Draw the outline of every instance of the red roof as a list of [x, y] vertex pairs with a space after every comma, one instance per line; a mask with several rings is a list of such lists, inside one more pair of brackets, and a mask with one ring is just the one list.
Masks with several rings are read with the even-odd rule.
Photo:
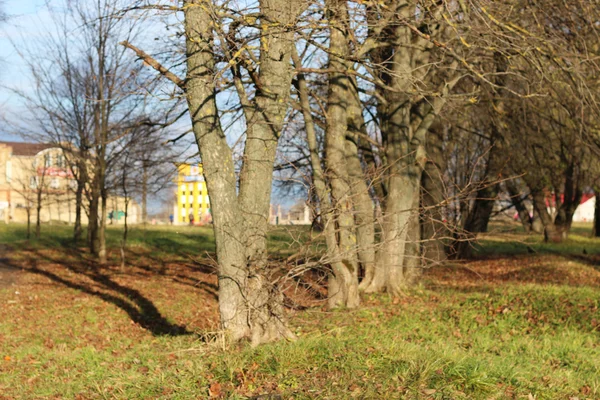
[[16, 156], [32, 156], [46, 149], [51, 148], [56, 146], [46, 143], [36, 143], [18, 142], [14, 142], [0, 141], [0, 145], [5, 145], [12, 148], [12, 154]]

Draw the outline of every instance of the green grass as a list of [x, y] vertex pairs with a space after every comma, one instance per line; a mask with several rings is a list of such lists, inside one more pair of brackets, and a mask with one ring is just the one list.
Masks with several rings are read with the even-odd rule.
[[[575, 281], [551, 284], [505, 279], [488, 281], [486, 258], [465, 266], [484, 277], [445, 276], [432, 269], [426, 274], [422, 284], [398, 300], [382, 295], [365, 297], [363, 307], [355, 311], [324, 312], [320, 307], [291, 313], [290, 321], [299, 338], [294, 342], [281, 342], [253, 348], [243, 344], [233, 347], [225, 346], [210, 332], [216, 330], [215, 302], [199, 284], [185, 285], [179, 280], [193, 268], [180, 263], [167, 273], [109, 270], [112, 281], [137, 291], [154, 304], [166, 324], [186, 325], [186, 334], [168, 335], [152, 332], [111, 301], [77, 287], [69, 287], [49, 278], [53, 273], [72, 283], [79, 270], [41, 264], [37, 267], [49, 274], [24, 273], [14, 286], [0, 288], [0, 398], [184, 399], [216, 397], [243, 399], [263, 394], [279, 394], [285, 399], [508, 399], [533, 397], [537, 399], [600, 399], [600, 289], [597, 284], [600, 274], [591, 261], [565, 258], [557, 253], [579, 252], [580, 244], [591, 253], [600, 248], [600, 240], [574, 235], [566, 245], [544, 245], [537, 238], [521, 237], [541, 252], [537, 254], [522, 253], [516, 241], [501, 241], [500, 237], [482, 241], [479, 255], [495, 254], [489, 268], [502, 277], [505, 271], [552, 261], [558, 270], [573, 269], [597, 280], [584, 286]], [[133, 231], [131, 244], [167, 255], [182, 250], [198, 255], [214, 247], [209, 230], [184, 227], [178, 229], [166, 228]], [[0, 227], [0, 243], [11, 236], [21, 259], [53, 251], [47, 248], [69, 238], [70, 230], [58, 230], [27, 247], [16, 226]], [[144, 312], [144, 303], [83, 276], [77, 284], [118, 296]], [[271, 234], [271, 246], [285, 252], [294, 246], [295, 240], [278, 229]], [[195, 272], [188, 281], [208, 279], [206, 275]], [[117, 243], [118, 231], [109, 230], [110, 243]], [[502, 258], [499, 251], [507, 251], [511, 257]]]
[[546, 254], [600, 254], [600, 246], [598, 246], [598, 239], [591, 237], [592, 223], [575, 223], [571, 230], [567, 239], [560, 243], [544, 243], [542, 235], [533, 234], [529, 235], [524, 235], [521, 225], [511, 224], [492, 225], [489, 234], [483, 235], [475, 246], [475, 254], [486, 256], [495, 254], [502, 255], [512, 255], [527, 254], [532, 250], [539, 253]]
[[[195, 227], [185, 226], [149, 226], [145, 228], [139, 225], [129, 226], [128, 241], [129, 247], [151, 250], [157, 256], [170, 256], [175, 255], [186, 256], [190, 255], [195, 256], [203, 255], [215, 252], [215, 243], [212, 226]], [[27, 241], [27, 234], [26, 225], [22, 224], [5, 225], [0, 223], [0, 244], [6, 244], [18, 248], [52, 249], [67, 246], [75, 246], [72, 239], [73, 233], [73, 228], [64, 224], [42, 225], [40, 238], [36, 239], [33, 235], [35, 227], [32, 227], [32, 237]], [[275, 256], [281, 256], [290, 255], [308, 236], [308, 227], [280, 226], [282, 227], [273, 227], [269, 235], [269, 250]], [[122, 226], [109, 226], [106, 231], [107, 248], [118, 248], [122, 240]], [[76, 245], [81, 246], [86, 244], [82, 241]], [[87, 234], [84, 228], [83, 237]]]

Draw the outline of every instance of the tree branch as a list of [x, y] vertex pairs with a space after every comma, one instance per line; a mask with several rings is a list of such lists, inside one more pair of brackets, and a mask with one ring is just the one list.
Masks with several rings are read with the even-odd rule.
[[140, 49], [136, 47], [127, 41], [123, 41], [119, 44], [134, 51], [138, 57], [151, 67], [158, 71], [162, 75], [174, 83], [183, 90], [185, 90], [185, 81], [169, 70], [165, 67], [161, 65], [158, 61], [151, 56]]

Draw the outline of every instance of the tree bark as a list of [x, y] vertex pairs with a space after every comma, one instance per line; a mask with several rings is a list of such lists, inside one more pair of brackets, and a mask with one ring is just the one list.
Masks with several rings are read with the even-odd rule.
[[84, 183], [79, 178], [77, 181], [77, 186], [75, 196], [75, 202], [76, 200], [75, 209], [75, 219], [73, 236], [73, 240], [76, 244], [80, 241], [82, 234], [82, 227], [81, 218], [83, 198]]
[[520, 220], [524, 230], [528, 234], [532, 231], [533, 227], [533, 223], [532, 218], [529, 213], [524, 203], [524, 199], [522, 195], [513, 181], [506, 181], [506, 188], [509, 195], [512, 203], [517, 211]]
[[549, 213], [547, 208], [545, 195], [543, 191], [535, 191], [532, 195], [534, 208], [535, 208], [543, 225], [544, 229], [544, 240], [547, 242], [553, 242], [557, 243], [562, 242], [563, 236], [562, 232], [555, 225], [552, 217]]
[[[343, 299], [344, 303], [338, 305], [353, 308], [358, 306], [360, 301], [358, 290], [358, 262], [356, 250], [357, 240], [354, 228], [354, 208], [352, 194], [351, 183], [346, 162], [346, 154], [347, 114], [350, 80], [343, 71], [347, 70], [346, 59], [348, 52], [347, 38], [348, 32], [348, 12], [345, 0], [328, 0], [326, 4], [328, 12], [329, 28], [330, 32], [329, 41], [329, 67], [337, 72], [329, 73], [325, 143], [326, 163], [331, 190], [332, 202], [335, 224], [337, 229], [338, 245], [346, 270], [346, 274], [349, 279], [343, 279], [338, 282], [337, 287], [343, 287], [343, 291], [347, 296]], [[341, 279], [342, 275], [336, 275], [337, 279]]]
[[100, 264], [105, 264], [107, 261], [106, 236], [107, 205], [107, 192], [105, 188], [101, 192], [101, 207], [99, 220], [98, 227], [98, 240], [99, 244], [98, 253], [98, 260]]
[[363, 278], [358, 289], [363, 290], [369, 286], [374, 274], [376, 257], [375, 250], [375, 231], [374, 206], [370, 194], [362, 164], [359, 155], [359, 145], [361, 136], [368, 137], [364, 120], [362, 105], [359, 97], [356, 79], [350, 77], [347, 114], [348, 125], [345, 145], [347, 170], [348, 170], [352, 201], [354, 206], [358, 260], [363, 271]]
[[37, 191], [36, 196], [36, 226], [35, 235], [36, 239], [39, 239], [41, 234], [41, 220], [42, 198], [42, 188], [43, 182], [39, 182], [38, 186], [36, 189]]
[[594, 237], [600, 237], [600, 190], [595, 190], [594, 193], [595, 197], [594, 222], [592, 233], [593, 238]]
[[[297, 75], [297, 81], [300, 103], [304, 119], [311, 164], [313, 183], [319, 202], [320, 216], [327, 248], [326, 261], [331, 267], [328, 276], [328, 308], [347, 307], [358, 300], [351, 297], [354, 295], [353, 286], [353, 277], [343, 260], [343, 256], [340, 251], [331, 200], [321, 163], [314, 121], [311, 112], [307, 84], [303, 73]], [[292, 56], [297, 68], [301, 66], [301, 61], [293, 49]]]
[[143, 160], [142, 163], [143, 163], [142, 168], [143, 168], [142, 179], [142, 194], [141, 192], [142, 198], [142, 224], [146, 227], [147, 221], [147, 195], [148, 187], [147, 189], [148, 183], [148, 168], [146, 160]]
[[256, 344], [284, 337], [292, 339], [293, 335], [287, 327], [279, 293], [265, 277], [266, 257], [266, 240], [272, 173], [277, 141], [286, 111], [291, 83], [290, 51], [293, 45], [293, 33], [280, 27], [289, 25], [295, 17], [294, 2], [261, 1], [260, 5], [264, 16], [262, 33], [259, 77], [261, 84], [255, 98], [254, 109], [247, 111], [247, 136], [238, 197], [236, 177], [231, 150], [221, 127], [215, 98], [216, 94], [211, 13], [200, 0], [190, 0], [185, 3], [185, 23], [187, 66], [186, 93], [195, 136], [199, 147], [212, 206], [218, 264], [219, 286], [219, 307], [222, 325], [233, 341], [247, 338]]
[[[26, 237], [29, 241], [31, 234], [31, 208], [29, 204], [28, 205], [26, 209], [27, 217], [27, 232]], [[9, 208], [6, 209], [6, 212], [9, 212]], [[27, 198], [26, 200], [29, 202], [29, 201]]]
[[436, 265], [447, 259], [445, 240], [449, 234], [448, 229], [443, 220], [442, 205], [445, 199], [443, 185], [444, 158], [443, 155], [443, 128], [440, 124], [436, 124], [435, 128], [432, 128], [428, 136], [426, 145], [427, 159], [422, 176], [421, 183], [421, 200], [422, 204], [421, 225], [421, 234], [423, 253], [423, 262], [427, 265]]

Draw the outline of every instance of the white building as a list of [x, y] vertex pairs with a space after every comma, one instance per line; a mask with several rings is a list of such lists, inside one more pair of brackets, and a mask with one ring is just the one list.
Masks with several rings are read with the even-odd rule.
[[584, 197], [582, 201], [576, 210], [573, 216], [573, 222], [593, 222], [594, 220], [595, 207], [596, 201], [596, 197]]

